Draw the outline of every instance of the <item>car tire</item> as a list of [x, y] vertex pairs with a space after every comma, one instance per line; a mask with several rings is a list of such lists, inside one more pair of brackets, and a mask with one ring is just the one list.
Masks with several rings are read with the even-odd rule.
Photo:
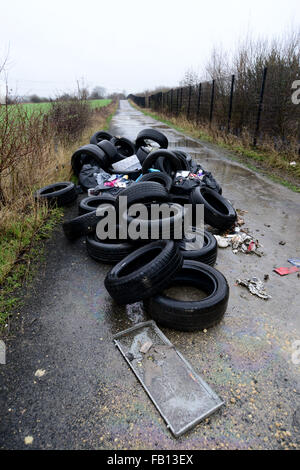
[[[181, 241], [178, 244], [183, 256], [184, 260], [193, 260], [201, 262], [209, 265], [214, 267], [217, 257], [218, 247], [216, 239], [213, 234], [204, 229], [204, 235], [203, 246], [199, 249], [187, 249], [189, 246], [187, 239], [185, 238]], [[197, 229], [193, 229], [194, 231]]]
[[90, 144], [92, 144], [96, 145], [103, 140], [107, 140], [110, 141], [113, 137], [111, 134], [105, 131], [101, 130], [102, 131], [99, 131], [94, 134], [93, 135], [90, 140]]
[[[126, 213], [122, 214], [123, 221], [132, 227], [136, 233], [145, 234], [145, 238], [139, 237], [136, 239], [130, 239], [131, 242], [139, 244], [144, 243], [149, 243], [150, 240], [157, 239], [182, 240], [185, 211], [181, 205], [173, 204], [174, 213], [168, 214], [168, 218], [162, 218], [162, 216], [158, 219], [151, 219], [151, 209], [148, 207], [148, 219], [141, 219], [141, 217], [136, 218]], [[162, 204], [169, 206], [172, 204], [168, 202]], [[150, 206], [152, 203], [145, 203], [146, 206]], [[180, 226], [180, 230], [176, 230], [179, 228]]]
[[46, 200], [48, 203], [55, 204], [60, 207], [71, 203], [77, 199], [77, 192], [74, 183], [70, 182], [58, 182], [41, 188], [34, 193], [34, 198], [37, 200]]
[[189, 194], [174, 194], [170, 193], [169, 195], [170, 197], [170, 201], [174, 203], [180, 204], [181, 205], [190, 204], [190, 199]]
[[228, 200], [214, 190], [208, 188], [204, 186], [200, 186], [192, 190], [190, 194], [190, 202], [193, 204], [204, 204], [204, 218], [205, 222], [213, 227], [220, 229], [226, 229], [232, 227], [236, 221], [237, 215], [235, 210]]
[[135, 154], [135, 146], [133, 142], [128, 139], [124, 137], [119, 138], [115, 137], [113, 138], [112, 138], [111, 142], [115, 147], [118, 153], [121, 157], [120, 159], [125, 157], [126, 158], [131, 156]]
[[113, 299], [120, 304], [130, 304], [150, 297], [162, 290], [168, 285], [182, 265], [182, 256], [178, 247], [173, 241], [168, 241], [162, 240], [148, 244], [136, 250], [121, 261], [107, 274], [105, 281], [105, 287]]
[[165, 172], [173, 177], [177, 170], [183, 170], [187, 169], [186, 164], [185, 165], [181, 159], [173, 153], [167, 150], [155, 150], [157, 151], [152, 151], [149, 155], [145, 160], [142, 166], [142, 174], [148, 173], [148, 170], [157, 163], [158, 159], [161, 158], [159, 167], [157, 167], [160, 171]]
[[114, 163], [118, 157], [118, 152], [116, 148], [110, 141], [106, 140], [103, 140], [97, 144], [97, 147], [101, 149], [105, 154], [107, 157], [107, 161], [110, 165], [113, 161]]
[[185, 260], [182, 267], [173, 280], [173, 284], [177, 284], [181, 287], [183, 284], [195, 286], [207, 291], [208, 296], [198, 301], [187, 301], [177, 300], [161, 293], [143, 301], [144, 308], [148, 315], [160, 325], [172, 329], [183, 331], [199, 331], [213, 326], [220, 322], [226, 312], [229, 296], [229, 287], [226, 278], [218, 271], [212, 267], [197, 261]]
[[144, 174], [139, 181], [140, 182], [150, 181], [157, 182], [163, 185], [167, 190], [168, 191], [170, 191], [172, 184], [172, 178], [167, 174], [162, 172], [158, 172], [154, 171], [156, 172], [152, 172]]
[[97, 224], [101, 219], [101, 216], [96, 216], [96, 210], [92, 211], [94, 212], [89, 212], [72, 219], [63, 223], [63, 230], [66, 237], [70, 240], [74, 240], [79, 237], [83, 235], [87, 235], [94, 232], [96, 228]]
[[134, 246], [125, 241], [121, 241], [117, 240], [113, 242], [110, 240], [105, 240], [103, 241], [98, 238], [96, 234], [91, 234], [86, 237], [86, 243], [87, 251], [90, 256], [97, 261], [107, 264], [113, 265], [119, 262], [135, 250]]
[[169, 197], [168, 192], [165, 187], [161, 184], [157, 182], [149, 181], [144, 182], [138, 182], [133, 184], [127, 188], [122, 191], [117, 197], [117, 205], [120, 196], [127, 196], [127, 206], [129, 207], [133, 204], [137, 203], [156, 202], [163, 202], [168, 201]]
[[92, 144], [88, 144], [81, 147], [74, 152], [71, 158], [71, 164], [74, 175], [78, 176], [83, 165], [87, 163], [97, 166], [103, 169], [106, 169], [108, 165], [108, 158], [106, 154], [96, 145]]
[[108, 195], [94, 196], [86, 197], [80, 201], [78, 208], [79, 215], [85, 214], [86, 213], [95, 211], [100, 204], [110, 204], [115, 205], [116, 199], [114, 196], [107, 194]]
[[155, 142], [163, 149], [167, 149], [168, 147], [168, 140], [166, 136], [161, 132], [151, 128], [146, 128], [148, 129], [144, 129], [138, 133], [136, 140], [136, 147], [137, 149], [143, 146], [147, 146], [146, 140], [151, 140]]
[[136, 150], [136, 155], [139, 160], [142, 165], [143, 163], [148, 156], [150, 152], [150, 148], [146, 147], [141, 147]]

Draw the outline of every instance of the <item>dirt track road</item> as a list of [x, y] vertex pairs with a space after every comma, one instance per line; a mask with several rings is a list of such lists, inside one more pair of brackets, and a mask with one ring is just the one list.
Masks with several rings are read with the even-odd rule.
[[[224, 448], [236, 449], [259, 448], [269, 449], [300, 448], [300, 365], [292, 362], [293, 342], [300, 339], [300, 279], [294, 274], [282, 277], [272, 271], [275, 266], [288, 266], [287, 258], [299, 257], [300, 195], [269, 181], [227, 158], [222, 150], [193, 140], [142, 114], [122, 100], [120, 107], [111, 124], [112, 133], [134, 139], [139, 130], [146, 127], [161, 129], [167, 136], [171, 146], [187, 150], [209, 170], [213, 172], [223, 188], [223, 194], [238, 208], [248, 211], [245, 215], [246, 226], [264, 246], [265, 257], [259, 258], [254, 255], [233, 254], [230, 249], [220, 250], [216, 267], [227, 277], [231, 292], [228, 310], [221, 324], [205, 332], [183, 333], [162, 329], [166, 335], [226, 403], [222, 409], [179, 439], [172, 438], [161, 418], [112, 342], [113, 334], [146, 318], [140, 304], [118, 307], [112, 302], [103, 285], [108, 267], [99, 264], [88, 257], [83, 238], [71, 245], [64, 237], [60, 226], [47, 244], [46, 258], [31, 288], [24, 292], [24, 304], [14, 325], [11, 339], [7, 343], [7, 365], [0, 365], [0, 449], [191, 449]], [[270, 275], [265, 287], [273, 299], [266, 301], [252, 295], [244, 288], [235, 285], [236, 279], [251, 276], [263, 277], [265, 273]], [[66, 219], [78, 213], [75, 207], [66, 211]], [[24, 445], [25, 436], [33, 436], [32, 445]], [[46, 373], [40, 379], [34, 375], [39, 368]]]

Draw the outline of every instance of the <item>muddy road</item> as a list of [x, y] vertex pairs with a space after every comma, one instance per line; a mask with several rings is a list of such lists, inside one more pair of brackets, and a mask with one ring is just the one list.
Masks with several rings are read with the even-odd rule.
[[[24, 304], [16, 316], [7, 346], [7, 365], [0, 365], [0, 448], [13, 449], [223, 449], [267, 449], [300, 448], [300, 364], [293, 362], [293, 342], [300, 339], [300, 279], [295, 273], [282, 277], [273, 272], [274, 266], [288, 266], [287, 258], [299, 257], [300, 206], [299, 195], [262, 177], [227, 158], [225, 152], [216, 147], [193, 140], [144, 115], [129, 105], [127, 101], [121, 101], [119, 109], [111, 123], [111, 133], [134, 139], [141, 128], [150, 127], [162, 130], [168, 137], [171, 146], [190, 152], [206, 169], [211, 170], [223, 188], [223, 193], [237, 208], [245, 210], [245, 225], [263, 246], [264, 256], [233, 254], [230, 248], [220, 249], [216, 266], [227, 278], [230, 288], [230, 298], [227, 312], [222, 322], [206, 332], [184, 333], [163, 329], [166, 335], [188, 360], [195, 369], [225, 402], [225, 406], [179, 439], [173, 438], [155, 408], [113, 344], [112, 338], [115, 333], [146, 319], [140, 303], [120, 308], [112, 302], [103, 285], [108, 268], [87, 257], [84, 238], [71, 244], [64, 237], [60, 226], [46, 244], [46, 257], [31, 287], [24, 291]], [[273, 297], [267, 301], [251, 295], [247, 289], [236, 285], [236, 279], [256, 276], [262, 279], [267, 273], [266, 291]], [[77, 214], [77, 207], [66, 210], [66, 219]], [[24, 438], [33, 437], [32, 443], [25, 445]], [[34, 375], [38, 369], [43, 371], [41, 378]]]

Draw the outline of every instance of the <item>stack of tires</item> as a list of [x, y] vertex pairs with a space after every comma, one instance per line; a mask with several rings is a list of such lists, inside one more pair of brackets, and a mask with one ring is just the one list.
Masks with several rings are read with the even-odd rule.
[[[226, 310], [229, 294], [228, 284], [224, 276], [213, 267], [217, 257], [217, 246], [216, 239], [209, 230], [204, 230], [204, 243], [196, 249], [190, 249], [190, 240], [176, 237], [176, 227], [182, 223], [185, 213], [184, 204], [191, 204], [193, 208], [198, 204], [204, 204], [204, 221], [211, 227], [222, 230], [232, 227], [236, 219], [236, 213], [230, 202], [221, 195], [222, 190], [211, 174], [201, 169], [203, 177], [199, 183], [182, 177], [178, 186], [177, 174], [194, 173], [202, 167], [187, 154], [181, 151], [168, 149], [168, 140], [162, 133], [154, 129], [145, 129], [137, 135], [135, 143], [127, 139], [115, 137], [104, 131], [95, 132], [88, 144], [75, 151], [71, 160], [74, 175], [79, 175], [83, 165], [90, 164], [113, 174], [112, 164], [133, 155], [137, 156], [141, 165], [141, 170], [126, 174], [133, 182], [116, 196], [106, 191], [102, 195], [86, 197], [81, 200], [78, 207], [78, 216], [63, 223], [63, 230], [69, 241], [85, 235], [88, 254], [96, 261], [114, 265], [107, 275], [105, 281], [105, 286], [111, 297], [119, 304], [127, 304], [142, 301], [146, 312], [161, 325], [185, 331], [204, 329], [214, 325], [221, 320]], [[63, 182], [43, 188], [36, 192], [35, 196], [62, 205], [72, 202], [78, 197], [73, 183]], [[204, 299], [196, 301], [181, 301], [173, 299], [164, 294], [164, 290], [173, 284], [182, 286], [189, 285], [203, 290], [207, 295]], [[149, 236], [133, 239], [127, 232], [125, 237], [121, 230], [123, 218], [134, 226], [135, 218], [128, 211], [134, 204], [143, 204], [146, 209], [147, 215], [144, 219], [138, 218], [139, 227]], [[112, 240], [99, 237], [97, 227], [111, 209], [116, 211], [115, 235]], [[164, 233], [162, 216], [156, 219], [149, 218], [153, 204], [172, 204], [173, 211], [168, 220], [169, 232]], [[122, 213], [119, 204], [121, 196], [127, 196], [127, 210]], [[197, 227], [190, 226], [190, 231], [197, 240]], [[154, 242], [151, 238], [154, 229], [156, 234]], [[96, 209], [100, 206], [104, 210], [100, 213]], [[149, 146], [154, 140], [156, 148]]]

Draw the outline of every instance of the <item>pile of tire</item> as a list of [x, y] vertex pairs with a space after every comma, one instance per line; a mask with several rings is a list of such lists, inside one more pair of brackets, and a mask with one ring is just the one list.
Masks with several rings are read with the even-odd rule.
[[[187, 331], [199, 330], [213, 326], [221, 320], [226, 311], [229, 294], [228, 284], [224, 276], [213, 267], [217, 257], [217, 246], [216, 239], [209, 230], [204, 230], [204, 244], [198, 249], [189, 250], [189, 241], [184, 238], [178, 241], [175, 236], [176, 223], [184, 217], [184, 204], [190, 203], [194, 208], [198, 204], [204, 204], [204, 222], [213, 228], [223, 230], [233, 226], [236, 219], [236, 213], [230, 202], [222, 196], [222, 189], [211, 174], [207, 172], [185, 152], [168, 148], [168, 141], [165, 135], [154, 129], [145, 129], [138, 134], [135, 143], [123, 137], [115, 137], [104, 131], [97, 132], [90, 138], [90, 143], [80, 148], [72, 155], [71, 163], [74, 174], [78, 176], [83, 165], [88, 163], [104, 170], [109, 173], [115, 173], [111, 164], [134, 155], [138, 156], [142, 169], [127, 174], [132, 183], [116, 195], [106, 191], [101, 195], [82, 198], [78, 206], [78, 216], [63, 223], [63, 230], [69, 241], [85, 235], [87, 252], [95, 261], [114, 265], [107, 275], [105, 281], [105, 287], [112, 298], [119, 304], [129, 304], [142, 301], [146, 312], [161, 325], [171, 328]], [[143, 203], [150, 210], [152, 204], [172, 204], [176, 210], [169, 219], [170, 229], [166, 237], [162, 230], [162, 219], [139, 221], [151, 235], [154, 225], [158, 235], [154, 241], [149, 237], [145, 240], [122, 236], [120, 226], [116, 224], [116, 235], [114, 239], [99, 239], [96, 227], [104, 216], [97, 211], [97, 207], [114, 208], [118, 213], [120, 196], [127, 196], [128, 209], [136, 203]], [[35, 197], [45, 199], [58, 205], [64, 205], [74, 201], [77, 196], [76, 189], [73, 183], [63, 182], [43, 188], [35, 193]], [[207, 294], [205, 298], [195, 301], [176, 300], [164, 294], [164, 290], [173, 285], [187, 285], [199, 288]], [[185, 179], [184, 184], [178, 185], [176, 179], [179, 172], [195, 172], [200, 168], [204, 177], [198, 182]], [[127, 222], [134, 222], [134, 218], [129, 216], [129, 211], [118, 215], [126, 218]], [[197, 238], [197, 227], [190, 226], [190, 230]], [[156, 148], [152, 149], [155, 141]]]

